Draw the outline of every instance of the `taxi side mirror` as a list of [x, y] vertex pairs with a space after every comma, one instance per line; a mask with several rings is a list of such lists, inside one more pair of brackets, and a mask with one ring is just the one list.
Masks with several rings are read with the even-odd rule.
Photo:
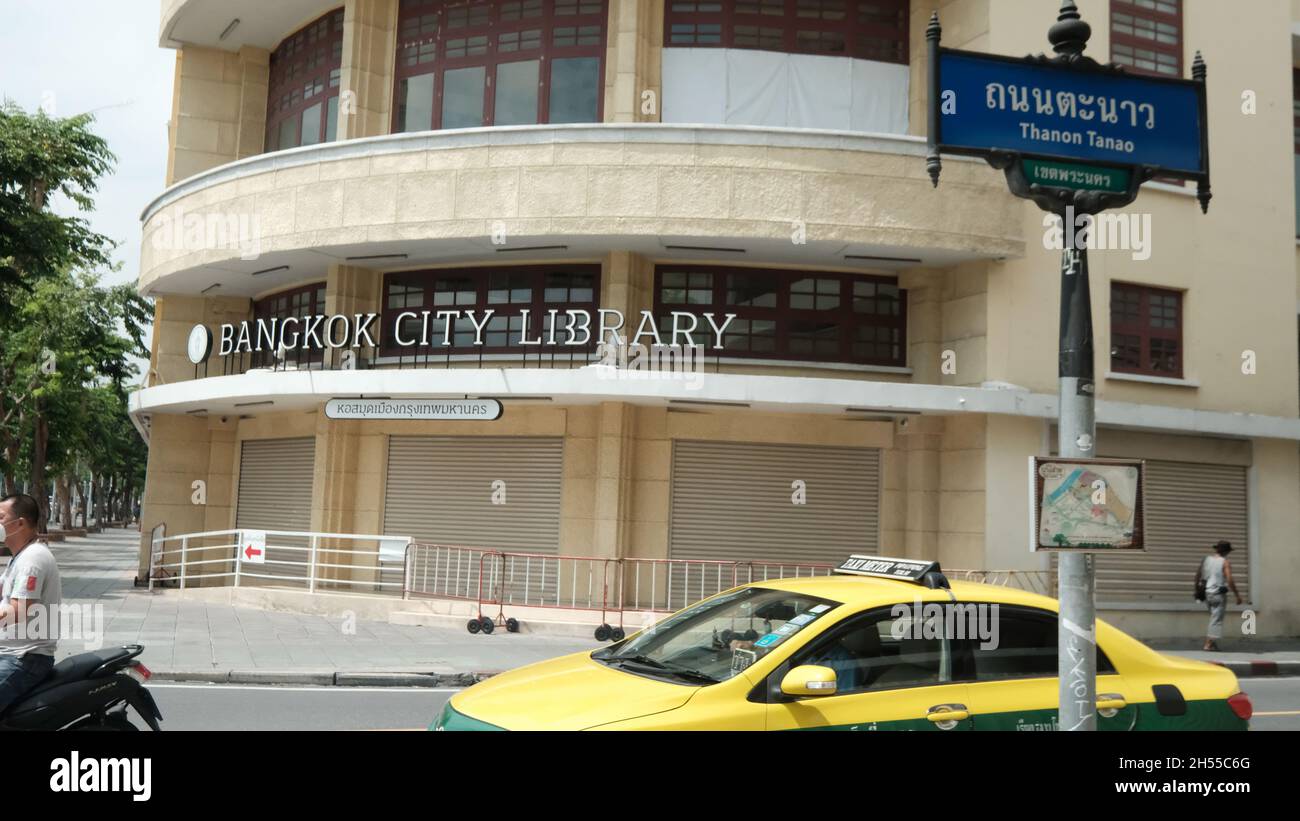
[[806, 696], [824, 696], [835, 695], [837, 691], [837, 679], [835, 671], [829, 667], [814, 665], [802, 665], [790, 670], [782, 679], [781, 690], [785, 695], [801, 697]]

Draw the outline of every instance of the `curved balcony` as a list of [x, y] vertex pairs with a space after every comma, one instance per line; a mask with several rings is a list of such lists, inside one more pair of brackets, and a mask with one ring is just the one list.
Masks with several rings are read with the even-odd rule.
[[[277, 0], [273, 4], [261, 0], [163, 0], [159, 33], [159, 46], [165, 48], [190, 44], [235, 51], [245, 46], [267, 49], [274, 47], [286, 34], [294, 31], [304, 23], [343, 5], [343, 0]], [[233, 20], [239, 20], [239, 24], [230, 29]]]
[[902, 265], [945, 266], [972, 259], [1023, 256], [1022, 206], [1007, 193], [1001, 175], [980, 161], [947, 160], [941, 190], [933, 190], [924, 169], [924, 142], [914, 137], [755, 127], [638, 124], [517, 126], [392, 135], [303, 147], [245, 159], [196, 175], [168, 189], [146, 208], [139, 291], [144, 294], [198, 294], [218, 283], [224, 296], [248, 296], [319, 277], [329, 263], [381, 267], [399, 260], [402, 267], [469, 261], [598, 257], [612, 250], [639, 252], [661, 259], [708, 258], [810, 266], [896, 267]]
[[[452, 398], [496, 397], [509, 405], [584, 405], [611, 401], [653, 406], [735, 408], [772, 413], [805, 413], [876, 417], [898, 413], [948, 415], [971, 413], [1008, 415], [1049, 420], [1057, 418], [1058, 397], [1002, 386], [961, 387], [820, 378], [720, 373], [683, 373], [674, 378], [640, 378], [608, 367], [593, 366], [567, 370], [500, 368], [437, 370], [341, 370], [282, 372], [260, 371], [147, 387], [130, 394], [131, 416], [166, 414], [251, 415], [317, 409], [326, 399], [339, 397]], [[1300, 440], [1300, 420], [1273, 416], [1163, 407], [1101, 399], [1096, 407], [1099, 424], [1138, 429], [1187, 431], [1205, 435], [1246, 436]]]

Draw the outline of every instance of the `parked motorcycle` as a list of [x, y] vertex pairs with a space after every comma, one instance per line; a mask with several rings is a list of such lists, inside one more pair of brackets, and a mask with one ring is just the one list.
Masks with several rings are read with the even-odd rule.
[[66, 730], [137, 731], [126, 710], [132, 707], [153, 731], [160, 731], [161, 714], [152, 696], [144, 686], [152, 674], [143, 664], [134, 660], [145, 649], [140, 645], [125, 645], [74, 655], [55, 664], [44, 681], [0, 713], [0, 730]]

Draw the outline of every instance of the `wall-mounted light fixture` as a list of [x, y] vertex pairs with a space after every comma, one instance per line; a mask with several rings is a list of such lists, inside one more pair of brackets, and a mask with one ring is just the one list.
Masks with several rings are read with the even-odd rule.
[[253, 272], [252, 271], [251, 276], [256, 276], [290, 269], [290, 265], [282, 265]]
[[385, 254], [358, 256], [349, 256], [344, 259], [349, 262], [356, 261], [370, 261], [396, 259], [404, 259], [408, 258], [408, 254], [402, 253], [396, 253], [392, 254]]
[[746, 253], [746, 250], [742, 248], [722, 247], [679, 245], [672, 244], [670, 245], [664, 245], [665, 249], [670, 250], [708, 252]]

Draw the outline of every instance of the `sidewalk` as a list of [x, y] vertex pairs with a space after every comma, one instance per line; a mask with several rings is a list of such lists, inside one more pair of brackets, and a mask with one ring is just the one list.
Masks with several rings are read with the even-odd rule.
[[[464, 628], [417, 626], [358, 620], [354, 632], [345, 632], [342, 618], [281, 612], [191, 600], [132, 586], [138, 563], [139, 533], [134, 530], [112, 529], [51, 544], [60, 566], [65, 604], [102, 605], [105, 626], [104, 645], [141, 643], [145, 647], [141, 659], [159, 680], [187, 680], [249, 683], [464, 686], [491, 674], [537, 661], [600, 646], [592, 639], [498, 631], [490, 635], [470, 635]], [[1223, 640], [1224, 653], [1201, 652], [1199, 640], [1151, 641], [1159, 651], [1225, 664], [1239, 676], [1300, 675], [1300, 639]], [[84, 651], [82, 641], [61, 642], [58, 658]]]
[[[357, 619], [354, 632], [345, 632], [343, 619], [245, 608], [198, 601], [179, 601], [176, 596], [133, 587], [138, 564], [139, 533], [134, 530], [111, 529], [50, 544], [60, 566], [65, 604], [102, 605], [105, 628], [104, 646], [139, 643], [146, 648], [140, 658], [158, 679], [248, 682], [465, 685], [480, 676], [596, 646], [595, 640], [496, 632], [491, 635], [471, 635], [464, 629], [399, 625]], [[60, 643], [58, 659], [84, 651], [83, 641], [69, 640]]]
[[1220, 639], [1219, 644], [1224, 649], [1218, 652], [1201, 651], [1202, 639], [1146, 642], [1153, 648], [1163, 652], [1220, 664], [1230, 669], [1239, 677], [1286, 676], [1300, 676], [1300, 639], [1276, 639], [1268, 638], [1248, 639]]

